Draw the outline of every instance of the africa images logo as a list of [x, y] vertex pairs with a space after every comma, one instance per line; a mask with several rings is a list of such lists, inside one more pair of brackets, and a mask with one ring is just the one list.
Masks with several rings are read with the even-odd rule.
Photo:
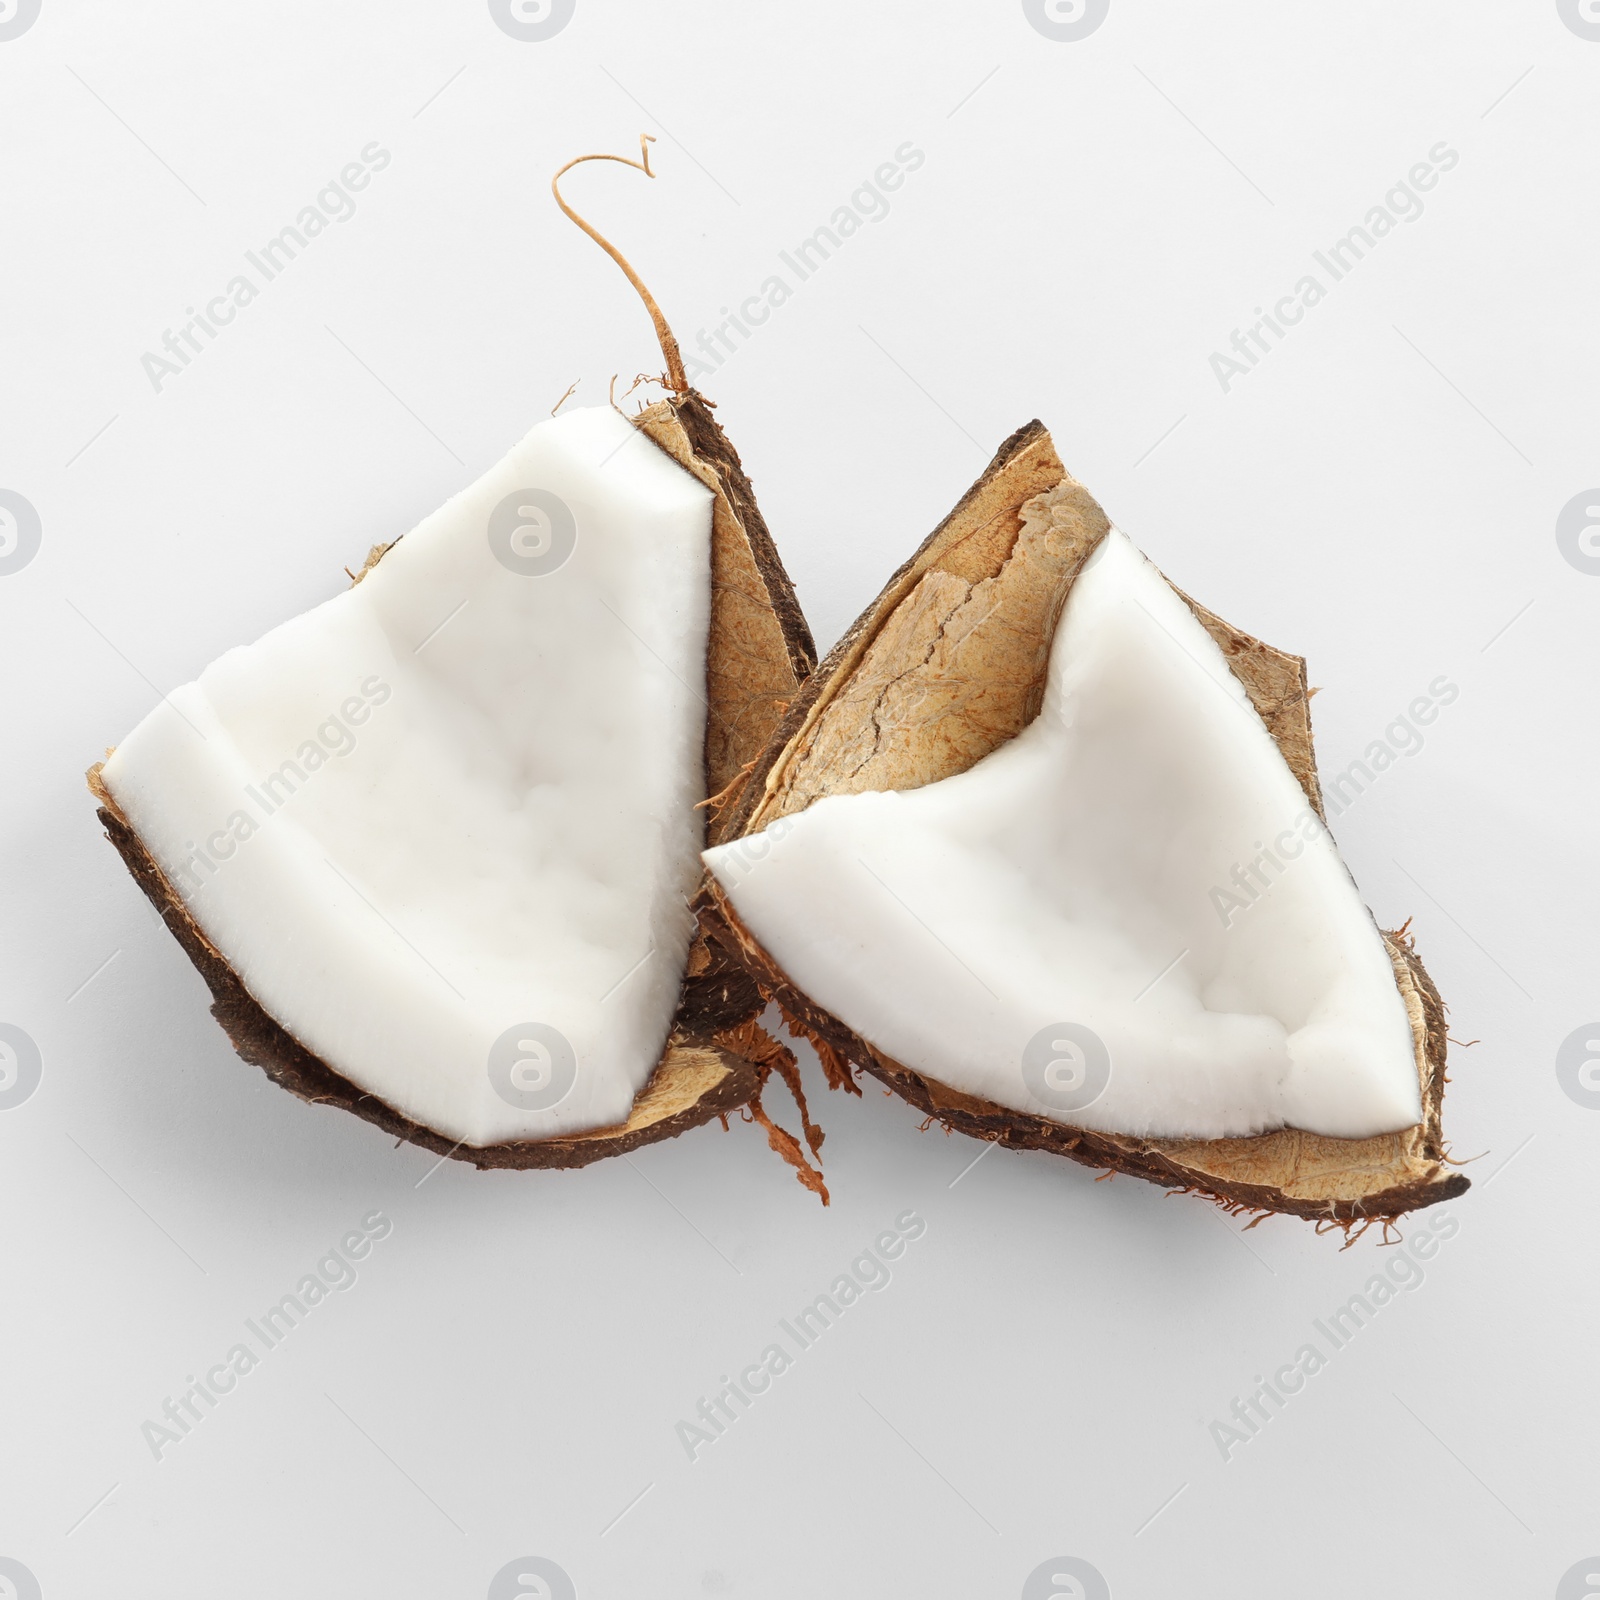
[[1042, 1563], [1030, 1573], [1023, 1586], [1021, 1600], [1111, 1600], [1110, 1589], [1105, 1579], [1093, 1565], [1077, 1557], [1061, 1556]]
[[0, 488], [0, 576], [7, 576], [20, 571], [30, 563], [37, 554], [42, 541], [42, 530], [39, 515], [33, 506], [25, 497], [8, 489]]
[[38, 1046], [24, 1030], [14, 1025], [0, 1022], [0, 1111], [12, 1109], [26, 1102], [38, 1087], [42, 1077], [42, 1058]]
[[1589, 1600], [1600, 1594], [1600, 1557], [1590, 1557], [1576, 1563], [1563, 1575], [1556, 1589], [1556, 1600]]
[[[41, 1600], [41, 1591], [39, 1583], [31, 1571], [18, 1560], [0, 1555], [0, 1600]], [[5, 14], [0, 8], [0, 18]]]
[[1557, 545], [1564, 559], [1577, 571], [1586, 575], [1600, 575], [1600, 487], [1583, 491], [1570, 499], [1558, 513], [1555, 532]]
[[1023, 12], [1031, 26], [1042, 36], [1055, 42], [1076, 42], [1094, 33], [1107, 18], [1110, 0], [1023, 0]]
[[489, 1586], [487, 1600], [576, 1600], [576, 1589], [570, 1577], [557, 1563], [538, 1556], [524, 1556], [509, 1562], [496, 1573]]
[[1021, 1058], [1021, 1073], [1030, 1098], [1054, 1113], [1082, 1112], [1099, 1099], [1109, 1082], [1113, 1064], [1107, 1047], [1098, 1034], [1084, 1024], [1062, 1021], [1039, 1030], [1026, 1045]]
[[569, 24], [575, 12], [576, 0], [488, 0], [490, 14], [497, 26], [510, 37], [520, 42], [543, 42], [556, 36]]
[[488, 1054], [487, 1071], [491, 1083], [499, 1097], [514, 1108], [529, 1111], [549, 1110], [560, 1102], [573, 1087], [577, 1074], [577, 1056], [571, 1044], [557, 1028], [538, 1022], [522, 1022], [504, 1031], [495, 1041]]
[[1586, 1109], [1600, 1109], [1600, 1023], [1588, 1023], [1574, 1030], [1564, 1039], [1557, 1052], [1556, 1071], [1558, 1081], [1564, 1093], [1576, 1104]]
[[41, 9], [41, 0], [0, 0], [0, 43], [16, 39], [27, 32], [38, 19]]
[[524, 576], [544, 576], [561, 568], [575, 549], [578, 537], [575, 516], [565, 501], [551, 491], [530, 487], [517, 490], [498, 501], [488, 521], [488, 541], [497, 561], [509, 571]]
[[1579, 38], [1592, 42], [1600, 42], [1600, 0], [1556, 0], [1557, 11], [1568, 29]]

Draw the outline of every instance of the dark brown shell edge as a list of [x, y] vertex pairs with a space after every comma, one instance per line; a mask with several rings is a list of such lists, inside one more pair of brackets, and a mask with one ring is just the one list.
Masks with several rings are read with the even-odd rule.
[[[819, 1009], [787, 977], [745, 927], [712, 879], [696, 907], [708, 939], [747, 967], [765, 997], [779, 1007], [794, 1034], [827, 1047], [835, 1056], [862, 1068], [929, 1117], [957, 1131], [1013, 1149], [1037, 1149], [1065, 1156], [1091, 1168], [1127, 1173], [1173, 1190], [1203, 1194], [1231, 1211], [1287, 1214], [1348, 1228], [1395, 1221], [1404, 1213], [1457, 1197], [1471, 1185], [1463, 1173], [1454, 1172], [1377, 1192], [1358, 1202], [1313, 1201], [1287, 1195], [1277, 1187], [1227, 1183], [1178, 1163], [1147, 1142], [1071, 1127], [959, 1093], [882, 1054], [834, 1016]], [[1408, 942], [1385, 934], [1386, 944], [1404, 961], [1423, 1000], [1427, 1035], [1428, 1081], [1424, 1089], [1425, 1149], [1432, 1160], [1443, 1163], [1446, 1157], [1440, 1126], [1440, 1110], [1445, 1083], [1446, 1023], [1442, 1000]]]
[[703, 975], [686, 981], [668, 1049], [713, 1052], [723, 1070], [717, 1081], [682, 1112], [642, 1127], [599, 1130], [577, 1138], [508, 1142], [479, 1148], [456, 1143], [402, 1115], [384, 1101], [360, 1089], [311, 1052], [264, 1009], [188, 913], [177, 892], [137, 836], [101, 782], [99, 765], [89, 770], [89, 786], [100, 802], [98, 817], [135, 880], [211, 990], [213, 1015], [242, 1059], [262, 1068], [274, 1082], [308, 1103], [340, 1107], [399, 1139], [483, 1168], [574, 1168], [679, 1134], [746, 1105], [757, 1085], [756, 1069], [743, 1056], [716, 1043], [713, 1035], [755, 1020], [765, 1005], [751, 979], [727, 959], [716, 959]]

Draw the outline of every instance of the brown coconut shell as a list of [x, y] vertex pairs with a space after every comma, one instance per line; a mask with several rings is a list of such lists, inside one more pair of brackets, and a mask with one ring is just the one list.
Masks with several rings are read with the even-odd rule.
[[[1104, 511], [1062, 465], [1045, 428], [1035, 420], [1006, 440], [985, 472], [836, 645], [796, 698], [726, 820], [725, 838], [748, 835], [831, 794], [915, 788], [964, 770], [1020, 732], [1041, 708], [1054, 629], [1078, 571], [1110, 526]], [[969, 1096], [885, 1055], [801, 992], [751, 934], [714, 881], [707, 879], [697, 907], [709, 941], [742, 964], [798, 1034], [813, 1042], [831, 1086], [855, 1089], [851, 1067], [864, 1069], [931, 1119], [983, 1140], [1060, 1154], [1086, 1165], [1208, 1195], [1231, 1210], [1288, 1213], [1351, 1230], [1459, 1195], [1469, 1184], [1450, 1168], [1441, 1129], [1447, 1043], [1444, 1005], [1404, 930], [1383, 935], [1412, 1027], [1425, 1119], [1416, 1127], [1367, 1139], [1335, 1139], [1291, 1128], [1236, 1140], [1141, 1139], [1097, 1132]], [[1323, 810], [1313, 750], [1305, 663], [1241, 632], [1177, 591], [1219, 645], [1319, 816]]]
[[[99, 763], [87, 775], [105, 830], [135, 879], [212, 990], [212, 1012], [242, 1058], [259, 1066], [277, 1083], [308, 1102], [341, 1107], [406, 1142], [485, 1168], [576, 1167], [665, 1139], [746, 1106], [811, 1188], [824, 1192], [790, 1136], [772, 1125], [759, 1104], [761, 1087], [774, 1069], [799, 1088], [791, 1053], [758, 1026], [765, 1001], [740, 964], [696, 937], [668, 1044], [624, 1124], [560, 1138], [468, 1147], [419, 1124], [342, 1076], [335, 1066], [312, 1053], [261, 1006], [191, 914], [103, 783]], [[653, 405], [633, 420], [642, 432], [713, 491], [711, 616], [707, 652], [706, 794], [709, 802], [751, 767], [816, 662], [811, 636], [739, 459], [702, 396], [690, 390]], [[359, 583], [392, 545], [375, 547], [354, 581]], [[713, 840], [721, 835], [713, 808], [707, 826]]]

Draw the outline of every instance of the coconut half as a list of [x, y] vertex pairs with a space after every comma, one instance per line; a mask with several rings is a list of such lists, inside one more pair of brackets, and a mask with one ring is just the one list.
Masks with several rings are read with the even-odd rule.
[[750, 1102], [773, 1067], [793, 1076], [788, 1053], [755, 1023], [764, 1002], [746, 973], [698, 935], [688, 903], [701, 876], [699, 849], [721, 833], [708, 801], [750, 764], [814, 663], [812, 642], [739, 460], [701, 396], [686, 388], [631, 421], [610, 406], [574, 411], [537, 427], [499, 464], [402, 539], [374, 550], [349, 591], [221, 659], [170, 697], [88, 776], [108, 835], [212, 990], [214, 1013], [240, 1054], [303, 1099], [341, 1106], [401, 1138], [484, 1167], [576, 1166], [678, 1133]]
[[1462, 1192], [1468, 1180], [1448, 1168], [1440, 1126], [1446, 1044], [1443, 1006], [1407, 936], [1378, 932], [1327, 834], [1312, 750], [1304, 663], [1240, 633], [1166, 583], [1062, 466], [1045, 429], [1035, 422], [1008, 440], [984, 475], [834, 649], [792, 706], [706, 858], [711, 874], [699, 904], [703, 928], [815, 1044], [831, 1084], [849, 1088], [857, 1065], [949, 1128], [1206, 1193], [1228, 1205], [1349, 1225], [1387, 1219]]

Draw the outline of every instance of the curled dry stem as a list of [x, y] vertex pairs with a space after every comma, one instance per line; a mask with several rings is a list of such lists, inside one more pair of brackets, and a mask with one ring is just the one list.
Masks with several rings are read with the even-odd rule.
[[613, 154], [599, 153], [581, 156], [568, 162], [552, 177], [552, 193], [562, 213], [589, 236], [616, 262], [639, 295], [651, 317], [667, 368], [665, 387], [677, 394], [688, 393], [690, 386], [686, 376], [678, 343], [656, 301], [633, 267], [621, 253], [589, 223], [569, 206], [560, 193], [559, 181], [573, 167], [587, 161], [600, 160], [613, 161], [643, 172], [648, 177], [655, 177], [650, 167], [648, 145], [655, 141], [651, 135], [641, 135], [641, 159], [636, 161]]

